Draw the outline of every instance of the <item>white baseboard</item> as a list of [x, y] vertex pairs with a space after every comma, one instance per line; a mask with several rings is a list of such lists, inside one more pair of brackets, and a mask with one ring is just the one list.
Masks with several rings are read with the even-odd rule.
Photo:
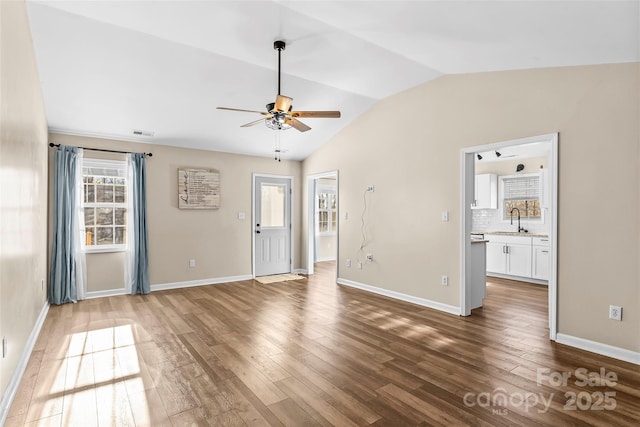
[[242, 275], [240, 276], [232, 276], [216, 278], [206, 279], [202, 279], [190, 281], [168, 283], [162, 284], [151, 285], [151, 291], [155, 291], [173, 289], [191, 287], [227, 283], [248, 280], [254, 279], [252, 275]]
[[308, 270], [306, 269], [293, 269], [292, 272], [294, 274], [304, 274], [304, 275], [308, 274]]
[[319, 258], [314, 262], [327, 262], [332, 261], [332, 262], [336, 261], [336, 258], [334, 257], [325, 257], [323, 258]]
[[125, 295], [127, 294], [126, 289], [122, 288], [120, 289], [104, 290], [100, 291], [86, 292], [85, 295], [85, 299], [90, 299], [106, 297], [121, 295]]
[[26, 343], [22, 354], [4, 393], [0, 401], [0, 426], [4, 425], [8, 415], [11, 405], [16, 394], [20, 383], [25, 371], [33, 349], [41, 330], [47, 315], [50, 306], [48, 302], [45, 302], [28, 339]]
[[460, 316], [460, 307], [450, 305], [397, 292], [364, 284], [346, 279], [338, 278], [337, 283], [385, 296], [404, 301], [456, 315]]
[[556, 337], [556, 342], [562, 344], [588, 351], [601, 355], [628, 362], [640, 365], [640, 353], [626, 349], [569, 335], [560, 333], [558, 333]]

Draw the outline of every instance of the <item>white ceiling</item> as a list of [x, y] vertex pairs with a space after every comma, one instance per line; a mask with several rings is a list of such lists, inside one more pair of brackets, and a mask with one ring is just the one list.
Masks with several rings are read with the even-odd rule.
[[[307, 1], [27, 1], [32, 31], [50, 130], [201, 149], [267, 156], [273, 155], [275, 132], [261, 125], [243, 129], [238, 126], [259, 118], [257, 114], [215, 110], [216, 105], [262, 111], [275, 98], [277, 55], [272, 42], [282, 38], [288, 45], [282, 56], [282, 94], [293, 97], [295, 110], [341, 110], [342, 119], [303, 119], [313, 129], [303, 134], [292, 129], [282, 133], [283, 158], [303, 159], [378, 100], [446, 74], [547, 67], [640, 61], [640, 12], [639, 1]], [[153, 131], [153, 138], [138, 138], [131, 134], [133, 129]]]

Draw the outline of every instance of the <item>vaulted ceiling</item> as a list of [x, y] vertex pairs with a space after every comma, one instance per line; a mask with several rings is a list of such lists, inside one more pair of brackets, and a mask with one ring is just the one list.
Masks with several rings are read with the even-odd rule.
[[[277, 94], [277, 52], [273, 50], [273, 40], [284, 40], [288, 44], [282, 55], [282, 94], [292, 97], [295, 110], [341, 110], [342, 119], [311, 118], [302, 120], [313, 129], [304, 133], [291, 129], [281, 133], [282, 158], [303, 159], [381, 99], [447, 74], [640, 61], [640, 2], [636, 1], [217, 1], [27, 1], [29, 15], [50, 130], [185, 147], [266, 156], [273, 156], [275, 132], [262, 125], [242, 129], [240, 125], [259, 118], [259, 114], [216, 110], [217, 105], [261, 111]], [[153, 136], [134, 136], [133, 130], [151, 131]], [[390, 117], [391, 122], [401, 117], [403, 105], [398, 105], [398, 117]]]

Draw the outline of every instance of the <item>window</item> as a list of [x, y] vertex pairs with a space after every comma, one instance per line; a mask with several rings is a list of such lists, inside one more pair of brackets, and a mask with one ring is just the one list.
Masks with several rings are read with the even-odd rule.
[[[542, 219], [542, 214], [540, 204], [540, 179], [539, 174], [529, 174], [525, 175], [500, 177], [501, 181], [503, 219], [510, 219], [512, 210], [516, 208], [519, 210], [521, 219]], [[514, 211], [514, 217], [518, 215]]]
[[337, 228], [337, 202], [335, 193], [327, 192], [319, 192], [316, 201], [316, 207], [317, 229], [318, 233], [335, 233]]
[[261, 183], [261, 190], [260, 224], [261, 224], [263, 228], [274, 227], [285, 227], [285, 204], [286, 200], [285, 195], [286, 186], [279, 184], [271, 184]]
[[85, 228], [84, 233], [84, 242], [88, 252], [125, 250], [126, 246], [127, 202], [127, 166], [125, 161], [116, 161], [84, 158], [83, 163], [83, 192], [82, 196]]

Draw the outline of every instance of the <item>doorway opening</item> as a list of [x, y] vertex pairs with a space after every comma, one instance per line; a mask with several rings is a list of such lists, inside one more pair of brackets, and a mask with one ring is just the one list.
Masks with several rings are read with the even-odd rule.
[[288, 176], [253, 174], [252, 204], [253, 236], [252, 242], [253, 250], [253, 277], [288, 273], [292, 271], [293, 238], [292, 211], [293, 177]]
[[314, 274], [316, 263], [322, 263], [326, 265], [335, 265], [337, 275], [339, 210], [338, 195], [338, 171], [332, 171], [324, 173], [307, 176], [307, 274]]
[[[461, 151], [461, 272], [460, 303], [461, 315], [470, 316], [472, 308], [477, 307], [478, 296], [477, 273], [478, 268], [477, 247], [472, 250], [472, 232], [477, 232], [474, 228], [486, 229], [497, 223], [504, 237], [489, 240], [486, 249], [486, 259], [482, 262], [485, 273], [488, 269], [493, 277], [515, 278], [526, 275], [528, 283], [548, 283], [548, 323], [550, 339], [555, 340], [557, 332], [557, 249], [558, 133], [550, 134], [466, 148]], [[529, 149], [537, 149], [545, 153], [543, 165], [535, 156], [533, 162], [540, 165], [535, 168], [519, 161], [516, 152], [525, 152]], [[482, 162], [492, 161], [500, 164], [513, 166], [513, 171], [483, 170]], [[519, 247], [519, 242], [512, 239], [531, 235], [531, 242], [528, 248]], [[495, 195], [478, 187], [483, 181], [495, 187]], [[478, 209], [484, 209], [487, 213], [484, 218], [478, 214]], [[520, 256], [525, 248], [530, 258]], [[506, 262], [504, 271], [500, 262], [503, 258]], [[495, 261], [496, 246], [499, 262]], [[510, 156], [514, 158], [512, 162], [506, 162]], [[511, 254], [513, 259], [509, 264]]]

